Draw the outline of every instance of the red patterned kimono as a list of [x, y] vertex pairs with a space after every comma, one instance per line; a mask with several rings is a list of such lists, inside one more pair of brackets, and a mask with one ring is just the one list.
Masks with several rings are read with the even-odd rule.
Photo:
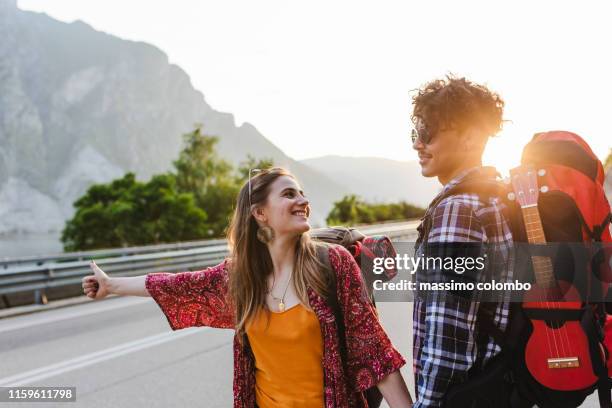
[[[324, 395], [326, 408], [354, 408], [367, 407], [367, 403], [360, 392], [373, 386], [386, 376], [404, 365], [405, 361], [393, 346], [380, 324], [366, 294], [359, 267], [351, 254], [344, 247], [332, 247], [329, 251], [330, 262], [337, 275], [337, 298], [344, 317], [347, 346], [347, 372], [343, 371], [338, 342], [338, 332], [333, 311], [326, 301], [313, 290], [308, 288], [309, 303], [320, 323], [324, 345], [324, 355], [322, 363], [324, 372]], [[232, 309], [226, 299], [228, 287], [228, 259], [218, 265], [199, 271], [176, 273], [151, 273], [146, 276], [146, 288], [162, 310], [173, 330], [196, 326], [208, 326], [218, 328], [233, 329], [235, 322]], [[234, 337], [234, 408], [255, 408], [255, 362], [246, 335], [242, 344]]]

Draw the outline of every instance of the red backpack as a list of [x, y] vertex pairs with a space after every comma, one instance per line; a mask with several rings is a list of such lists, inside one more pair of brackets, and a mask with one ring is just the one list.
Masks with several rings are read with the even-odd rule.
[[[525, 294], [522, 302], [511, 303], [509, 324], [505, 332], [501, 332], [491, 321], [491, 310], [495, 310], [495, 303], [481, 303], [478, 319], [480, 330], [494, 338], [502, 345], [502, 352], [482, 369], [469, 374], [467, 382], [451, 388], [446, 400], [452, 407], [486, 407], [499, 406], [500, 401], [512, 400], [511, 406], [537, 406], [541, 408], [577, 408], [597, 389], [601, 408], [611, 408], [612, 348], [612, 317], [608, 314], [612, 292], [608, 290], [612, 281], [612, 240], [610, 232], [610, 207], [603, 188], [604, 172], [602, 164], [584, 140], [574, 133], [562, 131], [537, 133], [524, 148], [520, 167], [511, 172], [512, 186], [499, 182], [476, 180], [465, 181], [454, 187], [443, 196], [475, 192], [485, 203], [492, 197], [499, 197], [506, 205], [507, 213], [516, 246], [526, 243], [560, 243], [583, 249], [587, 256], [566, 262], [567, 253], [562, 253], [560, 259], [549, 260], [549, 280], [559, 286], [563, 281], [575, 284], [581, 289], [573, 291], [575, 301], [552, 302], [529, 298], [530, 294]], [[523, 256], [533, 274], [535, 287], [538, 283], [538, 270], [542, 270], [541, 259], [534, 260], [533, 254]]]
[[[518, 374], [518, 384], [522, 395], [542, 407], [578, 407], [588, 395], [597, 390], [601, 407], [611, 407], [610, 392], [612, 373], [612, 317], [608, 315], [605, 301], [612, 278], [610, 263], [612, 252], [610, 228], [610, 207], [603, 188], [605, 175], [601, 162], [582, 138], [573, 133], [562, 131], [537, 133], [524, 148], [520, 168], [512, 171], [511, 178], [516, 202], [521, 208], [514, 207], [512, 211], [514, 241], [535, 243], [565, 243], [582, 248], [587, 254], [584, 264], [576, 267], [576, 260], [555, 262], [552, 278], [559, 287], [574, 288], [574, 301], [542, 302], [525, 295], [524, 302], [515, 306], [512, 318], [525, 323], [516, 338], [514, 371]], [[547, 269], [533, 260], [533, 271], [537, 281], [537, 269]], [[534, 192], [534, 203], [527, 202], [530, 192]], [[523, 175], [535, 181], [530, 185]], [[544, 236], [538, 235], [537, 231], [543, 231]]]

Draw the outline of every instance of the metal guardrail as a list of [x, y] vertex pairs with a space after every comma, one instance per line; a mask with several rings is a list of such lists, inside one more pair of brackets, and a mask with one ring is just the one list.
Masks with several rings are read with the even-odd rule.
[[[225, 240], [210, 240], [178, 244], [147, 246], [149, 247], [122, 248], [117, 250], [81, 251], [75, 261], [68, 253], [63, 257], [46, 258], [43, 264], [35, 264], [24, 262], [15, 262], [11, 267], [0, 268], [0, 296], [24, 292], [34, 292], [35, 303], [46, 303], [45, 290], [80, 284], [82, 277], [92, 273], [88, 261], [95, 257], [97, 262], [105, 271], [115, 276], [133, 276], [157, 271], [174, 272], [200, 269], [220, 263], [228, 253], [228, 247]], [[418, 221], [361, 226], [358, 229], [367, 235], [386, 235], [395, 240], [414, 236]], [[107, 257], [101, 259], [101, 254]]]
[[11, 267], [22, 265], [41, 265], [47, 263], [59, 262], [82, 261], [84, 260], [126, 256], [149, 253], [161, 252], [217, 245], [225, 243], [225, 239], [214, 239], [212, 240], [207, 240], [189, 241], [166, 244], [150, 245], [121, 248], [115, 248], [85, 251], [70, 252], [46, 255], [40, 255], [21, 257], [6, 257], [0, 258], [0, 269], [7, 269]]

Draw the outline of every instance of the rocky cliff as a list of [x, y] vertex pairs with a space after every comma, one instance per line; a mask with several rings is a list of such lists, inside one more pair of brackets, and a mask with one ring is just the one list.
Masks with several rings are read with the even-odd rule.
[[0, 0], [0, 152], [0, 234], [13, 231], [36, 232], [60, 230], [73, 212], [72, 203], [93, 183], [106, 182], [132, 170], [141, 180], [170, 169], [181, 148], [182, 134], [190, 131], [197, 122], [203, 124], [205, 133], [220, 137], [218, 148], [221, 155], [236, 164], [250, 154], [256, 157], [272, 157], [276, 164], [288, 167], [296, 173], [311, 196], [315, 224], [323, 220], [333, 201], [342, 195], [343, 188], [323, 175], [288, 157], [248, 123], [237, 126], [232, 115], [216, 111], [207, 104], [202, 93], [194, 89], [187, 74], [179, 67], [169, 63], [164, 52], [149, 44], [124, 40], [95, 30], [83, 22], [63, 23], [42, 14], [19, 10], [14, 0]]

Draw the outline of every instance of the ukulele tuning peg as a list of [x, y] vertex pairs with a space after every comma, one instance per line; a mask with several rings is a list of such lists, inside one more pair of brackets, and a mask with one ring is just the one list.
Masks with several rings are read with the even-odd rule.
[[549, 190], [548, 186], [543, 186], [540, 188], [540, 192], [545, 193], [549, 191]]
[[546, 174], [546, 170], [544, 169], [539, 169], [538, 171], [538, 175], [540, 176], [544, 176]]
[[515, 194], [511, 192], [507, 194], [507, 198], [512, 201], [514, 201], [516, 198]]

